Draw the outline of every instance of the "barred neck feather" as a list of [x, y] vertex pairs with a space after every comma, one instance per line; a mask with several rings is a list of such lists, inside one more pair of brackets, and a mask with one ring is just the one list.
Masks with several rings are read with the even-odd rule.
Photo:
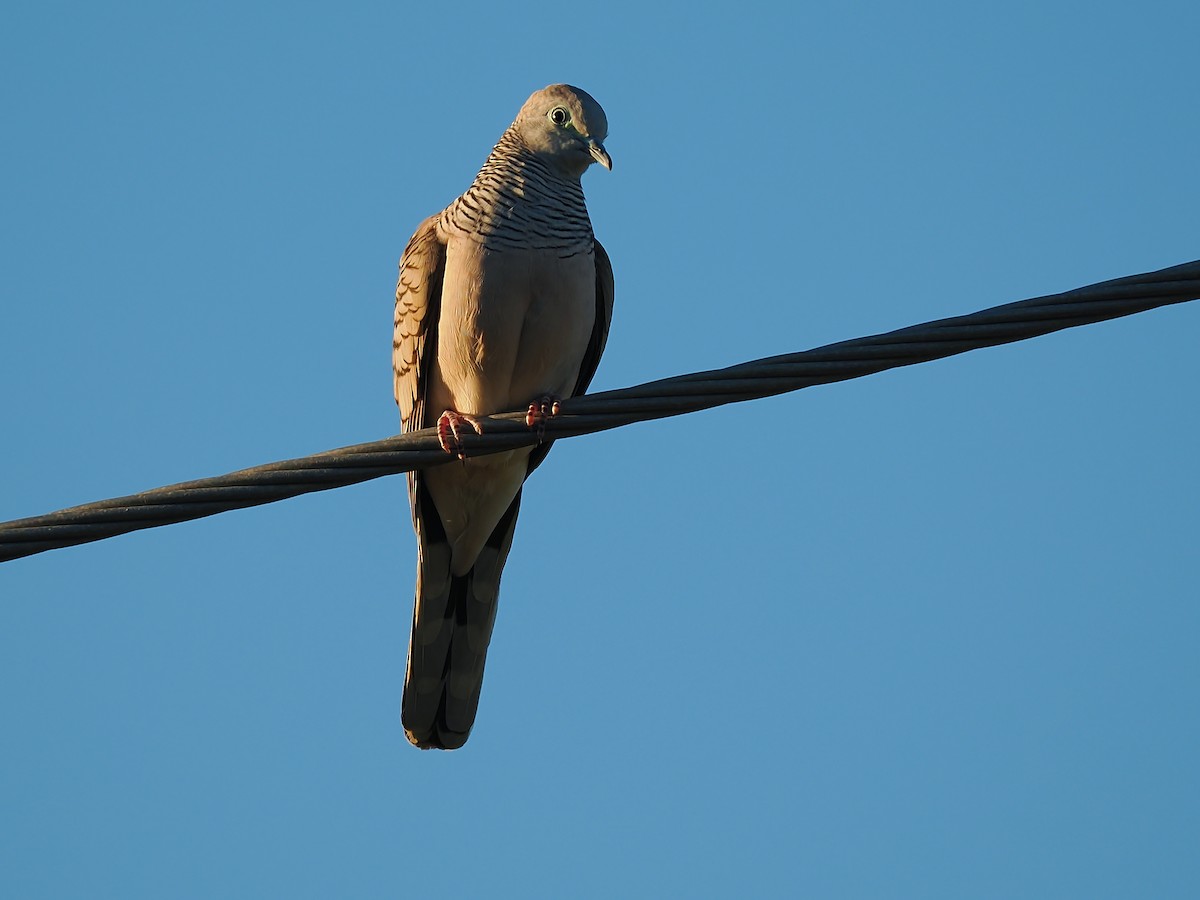
[[513, 126], [502, 136], [468, 190], [448, 207], [442, 215], [442, 227], [479, 241], [492, 249], [549, 249], [567, 255], [590, 250], [594, 239], [579, 179], [558, 173], [522, 143]]

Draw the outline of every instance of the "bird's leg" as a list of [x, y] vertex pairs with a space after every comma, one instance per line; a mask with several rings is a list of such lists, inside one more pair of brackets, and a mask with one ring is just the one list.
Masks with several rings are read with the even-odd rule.
[[481, 423], [475, 417], [452, 410], [446, 410], [440, 416], [437, 423], [437, 432], [440, 445], [444, 451], [455, 455], [461, 460], [466, 460], [466, 454], [462, 447], [461, 441], [462, 427], [468, 424], [477, 435], [482, 435]]
[[546, 422], [552, 417], [560, 414], [560, 398], [547, 394], [535, 398], [530, 404], [527, 411], [526, 420], [526, 426], [537, 429], [539, 444], [544, 440]]

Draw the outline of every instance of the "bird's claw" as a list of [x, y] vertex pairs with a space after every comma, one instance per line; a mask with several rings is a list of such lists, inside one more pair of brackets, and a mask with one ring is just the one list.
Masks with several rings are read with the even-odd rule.
[[464, 425], [468, 425], [478, 435], [482, 435], [481, 423], [474, 417], [451, 410], [446, 410], [440, 416], [437, 423], [437, 433], [440, 445], [445, 452], [455, 455], [461, 460], [466, 460], [466, 453], [462, 446], [461, 437]]
[[534, 399], [529, 405], [526, 416], [526, 423], [528, 427], [537, 429], [539, 445], [544, 439], [546, 422], [551, 418], [560, 414], [560, 399], [551, 395], [543, 395]]

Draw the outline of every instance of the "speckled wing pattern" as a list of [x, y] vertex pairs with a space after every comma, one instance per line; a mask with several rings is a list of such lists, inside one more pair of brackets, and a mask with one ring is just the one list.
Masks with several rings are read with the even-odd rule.
[[[425, 352], [427, 347], [436, 351], [436, 336], [446, 258], [446, 245], [438, 236], [438, 214], [422, 222], [408, 243], [401, 259], [395, 300], [393, 349], [394, 393], [400, 412], [402, 432], [406, 433], [424, 428], [426, 385], [429, 367], [437, 352]], [[408, 474], [410, 500], [415, 500], [415, 472]], [[416, 509], [414, 501], [413, 510], [415, 519]]]

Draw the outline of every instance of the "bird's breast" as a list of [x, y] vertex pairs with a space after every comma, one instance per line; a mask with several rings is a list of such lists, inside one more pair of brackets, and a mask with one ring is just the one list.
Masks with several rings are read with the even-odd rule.
[[448, 246], [438, 338], [438, 367], [431, 385], [434, 394], [429, 412], [435, 416], [448, 407], [465, 413], [486, 414], [519, 408], [540, 395], [570, 396], [594, 325], [596, 309], [595, 262], [591, 248], [568, 256], [557, 250], [493, 250], [473, 240], [452, 240]]

